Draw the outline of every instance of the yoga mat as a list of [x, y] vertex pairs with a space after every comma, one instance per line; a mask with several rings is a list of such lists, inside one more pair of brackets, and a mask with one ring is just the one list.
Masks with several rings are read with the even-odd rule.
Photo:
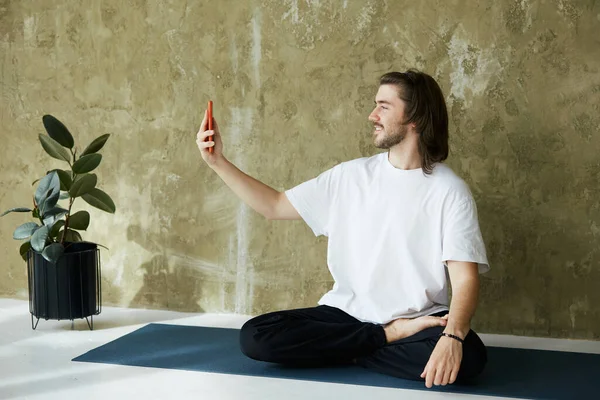
[[451, 385], [426, 388], [424, 382], [405, 380], [380, 374], [357, 366], [350, 366], [319, 368], [296, 368], [261, 362], [247, 358], [239, 349], [239, 330], [235, 329], [159, 324], [152, 323], [73, 359], [74, 361], [186, 370], [239, 375], [244, 375], [395, 388], [430, 390], [445, 392], [536, 399], [591, 399], [600, 397], [600, 355], [594, 354], [496, 347], [488, 347], [488, 364], [474, 385]]

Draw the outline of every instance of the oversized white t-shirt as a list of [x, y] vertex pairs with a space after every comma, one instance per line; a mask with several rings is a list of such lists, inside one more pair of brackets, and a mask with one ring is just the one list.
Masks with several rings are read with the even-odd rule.
[[422, 169], [405, 170], [397, 169], [389, 162], [388, 151], [377, 155], [344, 162], [285, 192], [288, 199], [316, 236], [324, 235], [328, 237], [327, 263], [334, 281], [333, 288], [320, 299], [318, 304], [336, 307], [362, 321], [383, 324], [400, 317], [413, 318], [449, 309], [445, 262], [449, 260], [478, 263], [479, 274], [489, 270], [485, 247], [480, 230], [475, 203], [467, 184], [443, 163], [436, 164], [431, 175], [425, 176]]

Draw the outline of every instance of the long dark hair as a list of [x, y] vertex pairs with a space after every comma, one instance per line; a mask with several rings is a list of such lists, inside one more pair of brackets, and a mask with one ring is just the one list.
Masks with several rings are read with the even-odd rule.
[[440, 87], [432, 77], [420, 71], [411, 69], [406, 72], [392, 72], [384, 74], [380, 79], [380, 85], [391, 84], [397, 87], [399, 96], [405, 103], [405, 113], [406, 119], [404, 123], [415, 123], [419, 136], [418, 147], [421, 158], [423, 171], [427, 174], [431, 174], [434, 163], [444, 161], [448, 156], [449, 151], [448, 140], [448, 115], [445, 100]]

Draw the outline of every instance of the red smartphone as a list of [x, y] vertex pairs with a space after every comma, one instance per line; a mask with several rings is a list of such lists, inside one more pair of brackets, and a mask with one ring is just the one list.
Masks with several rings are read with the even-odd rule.
[[[208, 103], [208, 130], [213, 130], [213, 102], [209, 100]], [[213, 150], [214, 146], [209, 148], [209, 153], [213, 154]], [[209, 136], [209, 141], [213, 141], [213, 135]]]

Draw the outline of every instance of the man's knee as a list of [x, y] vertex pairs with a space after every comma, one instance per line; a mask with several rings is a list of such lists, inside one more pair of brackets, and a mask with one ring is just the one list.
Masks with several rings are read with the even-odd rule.
[[239, 338], [240, 348], [243, 354], [252, 359], [260, 361], [270, 361], [272, 358], [272, 351], [268, 341], [264, 338], [259, 338], [256, 325], [256, 318], [253, 318], [245, 323], [240, 330], [240, 336]]
[[240, 348], [243, 354], [253, 359], [259, 359], [259, 350], [257, 342], [255, 338], [255, 329], [253, 319], [251, 319], [244, 324], [241, 329], [239, 338]]
[[474, 331], [470, 331], [468, 336], [465, 340], [465, 347], [463, 350], [463, 358], [459, 372], [458, 380], [464, 383], [468, 383], [473, 380], [482, 373], [487, 363], [487, 351], [485, 345]]

